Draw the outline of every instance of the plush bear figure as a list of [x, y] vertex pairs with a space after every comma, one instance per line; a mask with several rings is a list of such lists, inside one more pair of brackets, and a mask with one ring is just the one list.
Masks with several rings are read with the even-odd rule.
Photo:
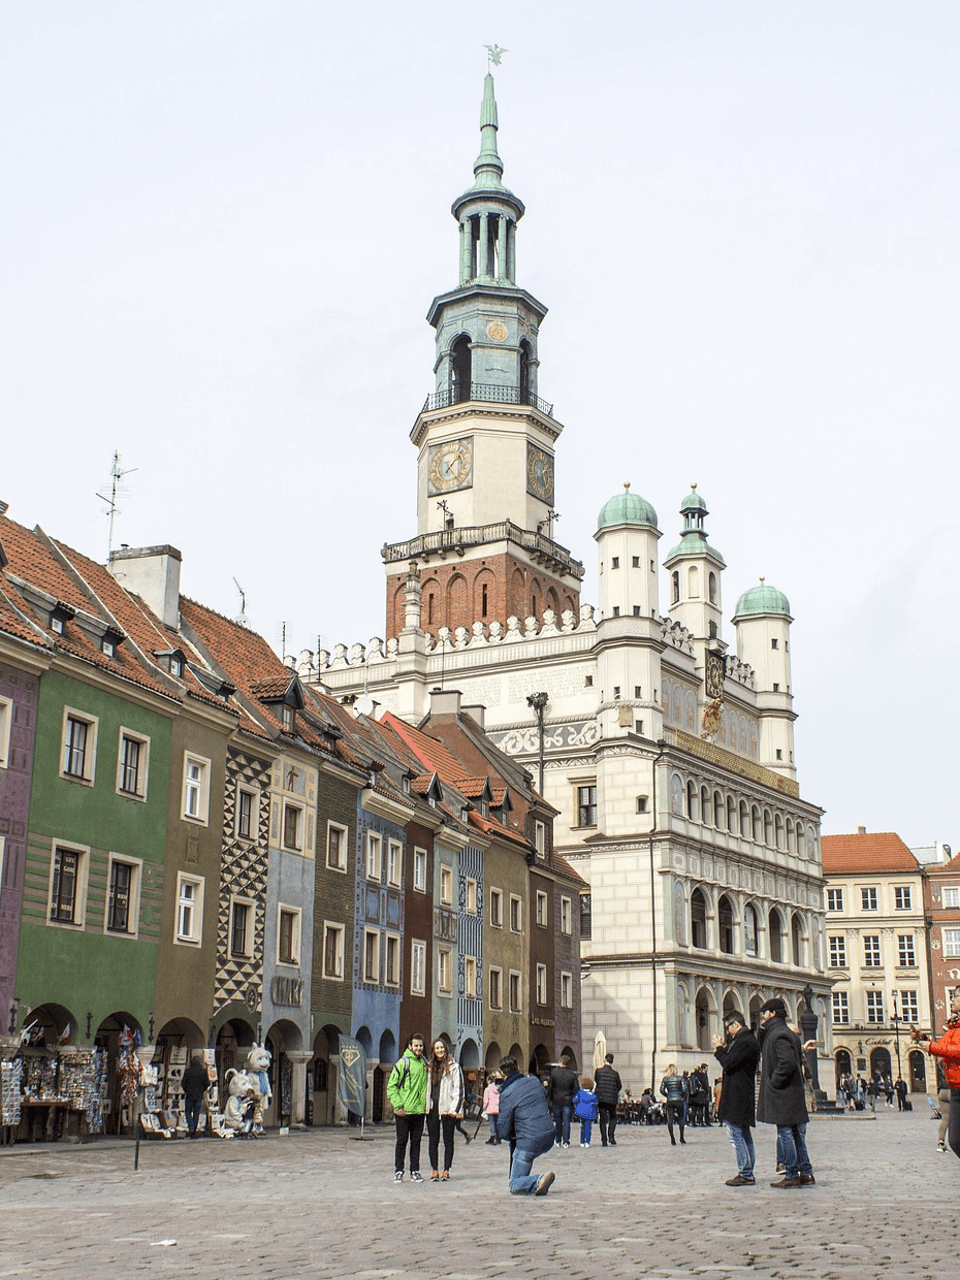
[[256, 1090], [254, 1082], [246, 1072], [229, 1069], [226, 1074], [224, 1081], [228, 1096], [223, 1115], [223, 1127], [238, 1137], [248, 1137], [251, 1133], [254, 1121]]
[[268, 1071], [272, 1056], [264, 1045], [254, 1043], [247, 1055], [247, 1072], [252, 1080], [257, 1093], [257, 1103], [254, 1121], [254, 1133], [263, 1133], [263, 1115], [272, 1097], [269, 1080]]

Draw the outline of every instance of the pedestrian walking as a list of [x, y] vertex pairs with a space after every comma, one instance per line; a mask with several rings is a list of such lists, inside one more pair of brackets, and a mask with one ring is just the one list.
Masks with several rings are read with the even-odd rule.
[[715, 1056], [723, 1071], [718, 1116], [727, 1131], [737, 1159], [737, 1174], [726, 1182], [727, 1186], [755, 1186], [755, 1152], [752, 1129], [756, 1121], [755, 1107], [756, 1075], [761, 1053], [757, 1039], [746, 1026], [743, 1015], [736, 1011], [727, 1014], [724, 1019], [726, 1037], [714, 1039]]
[[549, 1111], [543, 1086], [537, 1077], [521, 1075], [515, 1058], [508, 1056], [500, 1060], [500, 1071], [504, 1078], [500, 1088], [497, 1128], [499, 1137], [510, 1141], [511, 1159], [509, 1174], [509, 1190], [512, 1195], [531, 1194], [545, 1196], [555, 1179], [555, 1173], [550, 1171], [538, 1176], [530, 1172], [535, 1159], [549, 1151], [554, 1143], [555, 1126]]
[[592, 1126], [598, 1117], [598, 1099], [593, 1087], [593, 1081], [588, 1077], [584, 1077], [576, 1094], [573, 1099], [574, 1114], [580, 1122], [580, 1147], [587, 1147], [591, 1145]]
[[411, 1182], [423, 1182], [419, 1170], [422, 1137], [425, 1117], [428, 1081], [426, 1064], [424, 1060], [424, 1040], [422, 1034], [414, 1034], [409, 1038], [405, 1052], [391, 1070], [386, 1087], [387, 1098], [394, 1110], [396, 1132], [394, 1181], [399, 1183], [403, 1181], [405, 1156], [409, 1143], [409, 1169]]
[[942, 1061], [946, 1082], [950, 1089], [950, 1105], [948, 1127], [948, 1142], [955, 1155], [960, 1156], [960, 986], [953, 990], [951, 1001], [951, 1014], [943, 1035], [938, 1041], [932, 1041], [929, 1035], [921, 1032], [916, 1028], [911, 1027], [911, 1037], [917, 1043], [927, 1042], [927, 1052]]
[[573, 1108], [573, 1097], [578, 1087], [578, 1077], [571, 1069], [569, 1056], [562, 1055], [559, 1066], [553, 1068], [547, 1088], [547, 1096], [553, 1113], [555, 1124], [555, 1145], [567, 1148], [570, 1144], [570, 1125]]
[[207, 1070], [199, 1054], [194, 1054], [180, 1081], [184, 1096], [185, 1119], [190, 1139], [198, 1138], [199, 1118], [203, 1100], [210, 1083]]
[[[430, 1182], [449, 1181], [454, 1149], [454, 1134], [457, 1123], [462, 1120], [465, 1094], [463, 1074], [444, 1041], [439, 1039], [434, 1044], [427, 1068], [428, 1080], [428, 1097], [426, 1119], [428, 1134], [428, 1152], [431, 1168]], [[442, 1178], [439, 1169], [439, 1149], [442, 1132], [444, 1153]]]
[[499, 1111], [499, 1092], [500, 1076], [492, 1075], [488, 1080], [483, 1094], [482, 1107], [483, 1114], [488, 1118], [490, 1136], [486, 1141], [486, 1145], [500, 1145], [501, 1140], [497, 1132], [497, 1118]]
[[671, 1145], [678, 1145], [674, 1136], [674, 1123], [678, 1123], [680, 1144], [686, 1145], [684, 1134], [686, 1115], [686, 1080], [678, 1074], [676, 1064], [669, 1064], [665, 1075], [661, 1082], [660, 1093], [665, 1099], [665, 1109], [667, 1125]]
[[777, 1161], [784, 1166], [784, 1177], [770, 1184], [776, 1189], [789, 1189], [816, 1184], [806, 1145], [806, 1130], [808, 1115], [805, 1103], [802, 1055], [799, 1038], [786, 1024], [787, 1009], [782, 999], [774, 998], [765, 1002], [760, 1009], [761, 1080], [757, 1117], [761, 1122], [777, 1125]]
[[621, 1078], [613, 1067], [614, 1057], [613, 1053], [606, 1053], [604, 1065], [596, 1071], [594, 1087], [598, 1099], [599, 1125], [602, 1146], [616, 1146], [615, 1135], [618, 1111], [619, 1097], [622, 1086]]

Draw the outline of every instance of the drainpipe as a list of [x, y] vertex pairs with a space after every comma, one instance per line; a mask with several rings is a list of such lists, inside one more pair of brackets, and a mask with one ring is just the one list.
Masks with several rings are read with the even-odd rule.
[[651, 916], [652, 936], [651, 971], [653, 998], [653, 1039], [651, 1051], [651, 1092], [656, 1098], [656, 1059], [658, 1036], [657, 946], [657, 926], [655, 892], [654, 840], [657, 830], [658, 817], [657, 796], [657, 766], [665, 754], [667, 745], [666, 740], [657, 741], [658, 753], [653, 762], [652, 787], [653, 822], [649, 835], [649, 874], [651, 897]]

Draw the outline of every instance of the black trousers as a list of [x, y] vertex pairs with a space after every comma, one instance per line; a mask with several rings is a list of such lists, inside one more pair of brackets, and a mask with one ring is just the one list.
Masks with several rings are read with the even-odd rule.
[[419, 1172], [421, 1144], [425, 1118], [422, 1113], [415, 1115], [395, 1115], [396, 1135], [395, 1160], [395, 1170], [402, 1171], [408, 1142], [410, 1150], [409, 1163], [410, 1172]]
[[960, 1156], [960, 1088], [952, 1088], [949, 1116], [948, 1141], [955, 1155]]
[[428, 1144], [428, 1153], [431, 1170], [438, 1171], [440, 1134], [442, 1129], [444, 1152], [444, 1170], [449, 1170], [452, 1165], [454, 1145], [454, 1134], [457, 1122], [453, 1116], [445, 1115], [441, 1116], [433, 1109], [427, 1116]]
[[607, 1145], [608, 1141], [613, 1143], [617, 1121], [617, 1105], [599, 1103], [599, 1124], [602, 1144]]
[[665, 1105], [666, 1118], [669, 1136], [673, 1141], [673, 1128], [674, 1120], [676, 1120], [679, 1126], [679, 1135], [682, 1142], [684, 1139], [685, 1123], [684, 1116], [684, 1103], [681, 1101], [670, 1101], [668, 1100]]

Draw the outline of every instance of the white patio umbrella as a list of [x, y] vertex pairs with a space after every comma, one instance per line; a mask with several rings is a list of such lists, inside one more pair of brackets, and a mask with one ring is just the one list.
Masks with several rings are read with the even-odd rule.
[[593, 1061], [594, 1072], [603, 1065], [607, 1051], [607, 1044], [604, 1032], [601, 1030], [597, 1032], [594, 1044]]

